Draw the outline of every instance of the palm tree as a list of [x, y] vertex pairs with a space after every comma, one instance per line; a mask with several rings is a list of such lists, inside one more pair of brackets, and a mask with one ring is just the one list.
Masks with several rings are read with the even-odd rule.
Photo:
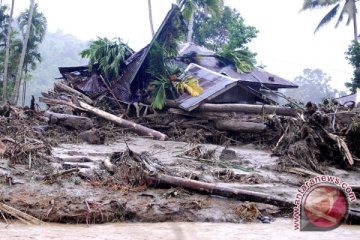
[[30, 0], [29, 15], [28, 19], [27, 28], [24, 40], [23, 39], [22, 53], [21, 51], [20, 61], [18, 67], [17, 75], [16, 76], [14, 89], [12, 97], [12, 101], [15, 105], [17, 101], [19, 96], [19, 94], [20, 84], [22, 75], [25, 57], [26, 52], [27, 48], [28, 41], [30, 36], [31, 24], [32, 26], [31, 22], [33, 14], [35, 8], [35, 4], [34, 0]]
[[11, 6], [9, 19], [7, 32], [6, 41], [6, 46], [4, 64], [3, 85], [3, 87], [2, 98], [4, 102], [7, 100], [7, 88], [8, 72], [8, 68], [10, 53], [10, 42], [12, 26], [12, 22], [14, 5], [15, 0], [12, 0]]
[[303, 5], [302, 10], [307, 10], [326, 7], [333, 6], [329, 12], [325, 15], [316, 28], [314, 32], [315, 33], [322, 27], [333, 19], [338, 13], [340, 8], [341, 2], [344, 2], [341, 8], [341, 12], [340, 13], [337, 21], [335, 26], [336, 28], [344, 18], [347, 13], [348, 17], [346, 24], [349, 25], [351, 21], [353, 22], [354, 40], [357, 40], [358, 35], [357, 30], [357, 10], [355, 2], [359, 0], [305, 0]]
[[[41, 56], [38, 50], [40, 44], [43, 40], [46, 34], [47, 22], [45, 17], [42, 13], [38, 11], [38, 4], [33, 3], [29, 11], [25, 11], [20, 14], [18, 20], [19, 27], [24, 37], [24, 41], [22, 51], [22, 55], [24, 51], [25, 53], [23, 57], [21, 54], [18, 72], [16, 76], [15, 85], [12, 100], [16, 103], [19, 96], [19, 90], [21, 82], [23, 72], [28, 73], [29, 68], [33, 70], [35, 69], [37, 63], [41, 61]], [[30, 1], [34, 3], [34, 0]], [[26, 89], [24, 85], [24, 91]], [[25, 91], [23, 92], [25, 95]]]
[[[25, 75], [23, 83], [22, 100], [22, 106], [25, 102], [26, 88], [26, 78], [30, 78], [28, 74], [29, 69], [34, 70], [38, 62], [41, 62], [42, 59], [40, 54], [38, 51], [39, 45], [43, 40], [46, 34], [47, 22], [46, 18], [43, 13], [38, 11], [38, 4], [35, 4], [32, 18], [31, 23], [30, 37], [29, 37], [28, 41], [23, 70]], [[25, 11], [20, 14], [18, 19], [19, 27], [23, 34], [25, 33], [25, 29], [27, 28], [27, 24], [29, 20], [29, 12]]]
[[183, 14], [184, 18], [188, 20], [188, 27], [187, 42], [191, 42], [192, 40], [194, 21], [194, 16], [196, 12], [197, 11], [202, 9], [203, 10], [210, 14], [214, 17], [220, 17], [221, 14], [223, 9], [224, 4], [224, 0], [177, 0], [177, 4], [178, 4]]
[[152, 35], [154, 38], [155, 33], [153, 24], [152, 11], [151, 0], [148, 0], [148, 4], [149, 18], [150, 26]]

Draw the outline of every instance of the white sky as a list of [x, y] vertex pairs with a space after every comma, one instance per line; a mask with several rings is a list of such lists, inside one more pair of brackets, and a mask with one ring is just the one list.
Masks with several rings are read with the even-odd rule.
[[[258, 53], [257, 60], [266, 66], [266, 70], [282, 77], [292, 80], [303, 73], [303, 69], [308, 68], [314, 69], [319, 68], [332, 78], [332, 87], [341, 90], [345, 90], [344, 83], [351, 80], [353, 70], [345, 58], [344, 54], [353, 39], [352, 25], [346, 27], [344, 22], [335, 30], [335, 21], [331, 22], [317, 33], [313, 34], [314, 29], [327, 10], [299, 12], [302, 6], [303, 0], [225, 0], [225, 4], [238, 10], [244, 19], [246, 24], [256, 27], [259, 31], [258, 36], [249, 45], [251, 50]], [[44, 13], [48, 21], [48, 30], [52, 32], [59, 30], [74, 35], [83, 40], [95, 39], [96, 36], [112, 38], [119, 37], [129, 44], [133, 49], [137, 50], [146, 45], [151, 39], [147, 5], [147, 0], [35, 0], [39, 5], [40, 11]], [[175, 0], [152, 0], [153, 15], [155, 27], [157, 28]], [[29, 0], [15, 0], [15, 13], [22, 11], [29, 6]], [[4, 4], [9, 4], [11, 0], [3, 0]]]

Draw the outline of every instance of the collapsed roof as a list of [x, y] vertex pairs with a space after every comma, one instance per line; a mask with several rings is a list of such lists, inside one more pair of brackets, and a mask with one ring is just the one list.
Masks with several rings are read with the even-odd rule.
[[[194, 109], [202, 103], [208, 101], [222, 102], [227, 101], [232, 102], [245, 101], [251, 99], [251, 102], [255, 102], [275, 103], [273, 100], [266, 98], [260, 88], [264, 88], [270, 90], [277, 90], [281, 88], [297, 88], [298, 86], [287, 80], [256, 67], [250, 73], [238, 73], [233, 65], [222, 66], [215, 56], [215, 53], [203, 47], [190, 43], [179, 45], [176, 63], [186, 67], [185, 74], [193, 74], [199, 79], [199, 83], [204, 91], [200, 96], [193, 97], [185, 93], [181, 94], [176, 100], [183, 109], [190, 111]], [[157, 41], [163, 45], [169, 42], [174, 31], [185, 30], [185, 25], [180, 10], [177, 5], [173, 4], [171, 9], [168, 13], [152, 40], [146, 47], [135, 53], [125, 61], [126, 67], [117, 81], [110, 86], [112, 93], [119, 100], [127, 103], [131, 102], [131, 95], [135, 93], [138, 89], [144, 89], [150, 84], [150, 78], [146, 68], [148, 63], [147, 59], [152, 48]], [[58, 68], [65, 79], [71, 80], [71, 75], [68, 73], [85, 76], [81, 81], [74, 85], [75, 88], [84, 92], [91, 96], [96, 96], [106, 91], [106, 87], [100, 77], [93, 75], [87, 66], [81, 66], [77, 67], [72, 67]], [[187, 62], [183, 60], [195, 53], [195, 61]], [[231, 88], [234, 88], [228, 97], [223, 94]], [[223, 100], [219, 100], [220, 96], [222, 96]]]

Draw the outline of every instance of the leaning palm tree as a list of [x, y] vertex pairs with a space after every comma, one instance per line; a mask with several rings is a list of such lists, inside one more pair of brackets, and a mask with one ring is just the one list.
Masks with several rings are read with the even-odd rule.
[[224, 0], [177, 0], [177, 3], [179, 6], [185, 19], [189, 20], [188, 21], [188, 25], [187, 42], [191, 42], [192, 40], [194, 21], [194, 16], [196, 12], [197, 11], [201, 9], [202, 9], [213, 16], [214, 17], [220, 17], [221, 14], [223, 9], [224, 4]]
[[8, 69], [10, 53], [10, 42], [12, 27], [12, 20], [13, 16], [14, 4], [15, 0], [12, 0], [8, 25], [6, 40], [6, 46], [5, 53], [4, 66], [3, 83], [3, 87], [2, 98], [4, 102], [7, 100], [7, 87], [8, 73]]
[[19, 61], [18, 69], [15, 81], [14, 91], [12, 97], [12, 101], [15, 105], [17, 101], [19, 96], [20, 85], [23, 69], [23, 68], [27, 46], [30, 35], [31, 26], [31, 22], [35, 6], [35, 4], [34, 0], [30, 0], [29, 15], [25, 37], [23, 43], [22, 50], [20, 58], [20, 63]]
[[[347, 14], [348, 18], [346, 24], [349, 25], [351, 21], [353, 22], [354, 40], [357, 40], [358, 35], [357, 32], [357, 10], [355, 2], [359, 0], [305, 0], [303, 5], [302, 10], [308, 10], [320, 8], [328, 7], [332, 6], [331, 10], [325, 15], [316, 28], [314, 32], [315, 34], [321, 27], [333, 20], [341, 8], [341, 11], [337, 20], [335, 27], [337, 27]], [[343, 5], [341, 6], [342, 1]]]

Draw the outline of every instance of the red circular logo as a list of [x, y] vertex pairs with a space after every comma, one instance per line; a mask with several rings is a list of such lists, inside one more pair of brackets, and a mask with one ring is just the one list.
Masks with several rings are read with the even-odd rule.
[[324, 228], [332, 228], [340, 224], [347, 212], [348, 206], [347, 199], [343, 191], [334, 186], [317, 186], [309, 192], [304, 201], [304, 210], [305, 214], [308, 219], [315, 227]]

